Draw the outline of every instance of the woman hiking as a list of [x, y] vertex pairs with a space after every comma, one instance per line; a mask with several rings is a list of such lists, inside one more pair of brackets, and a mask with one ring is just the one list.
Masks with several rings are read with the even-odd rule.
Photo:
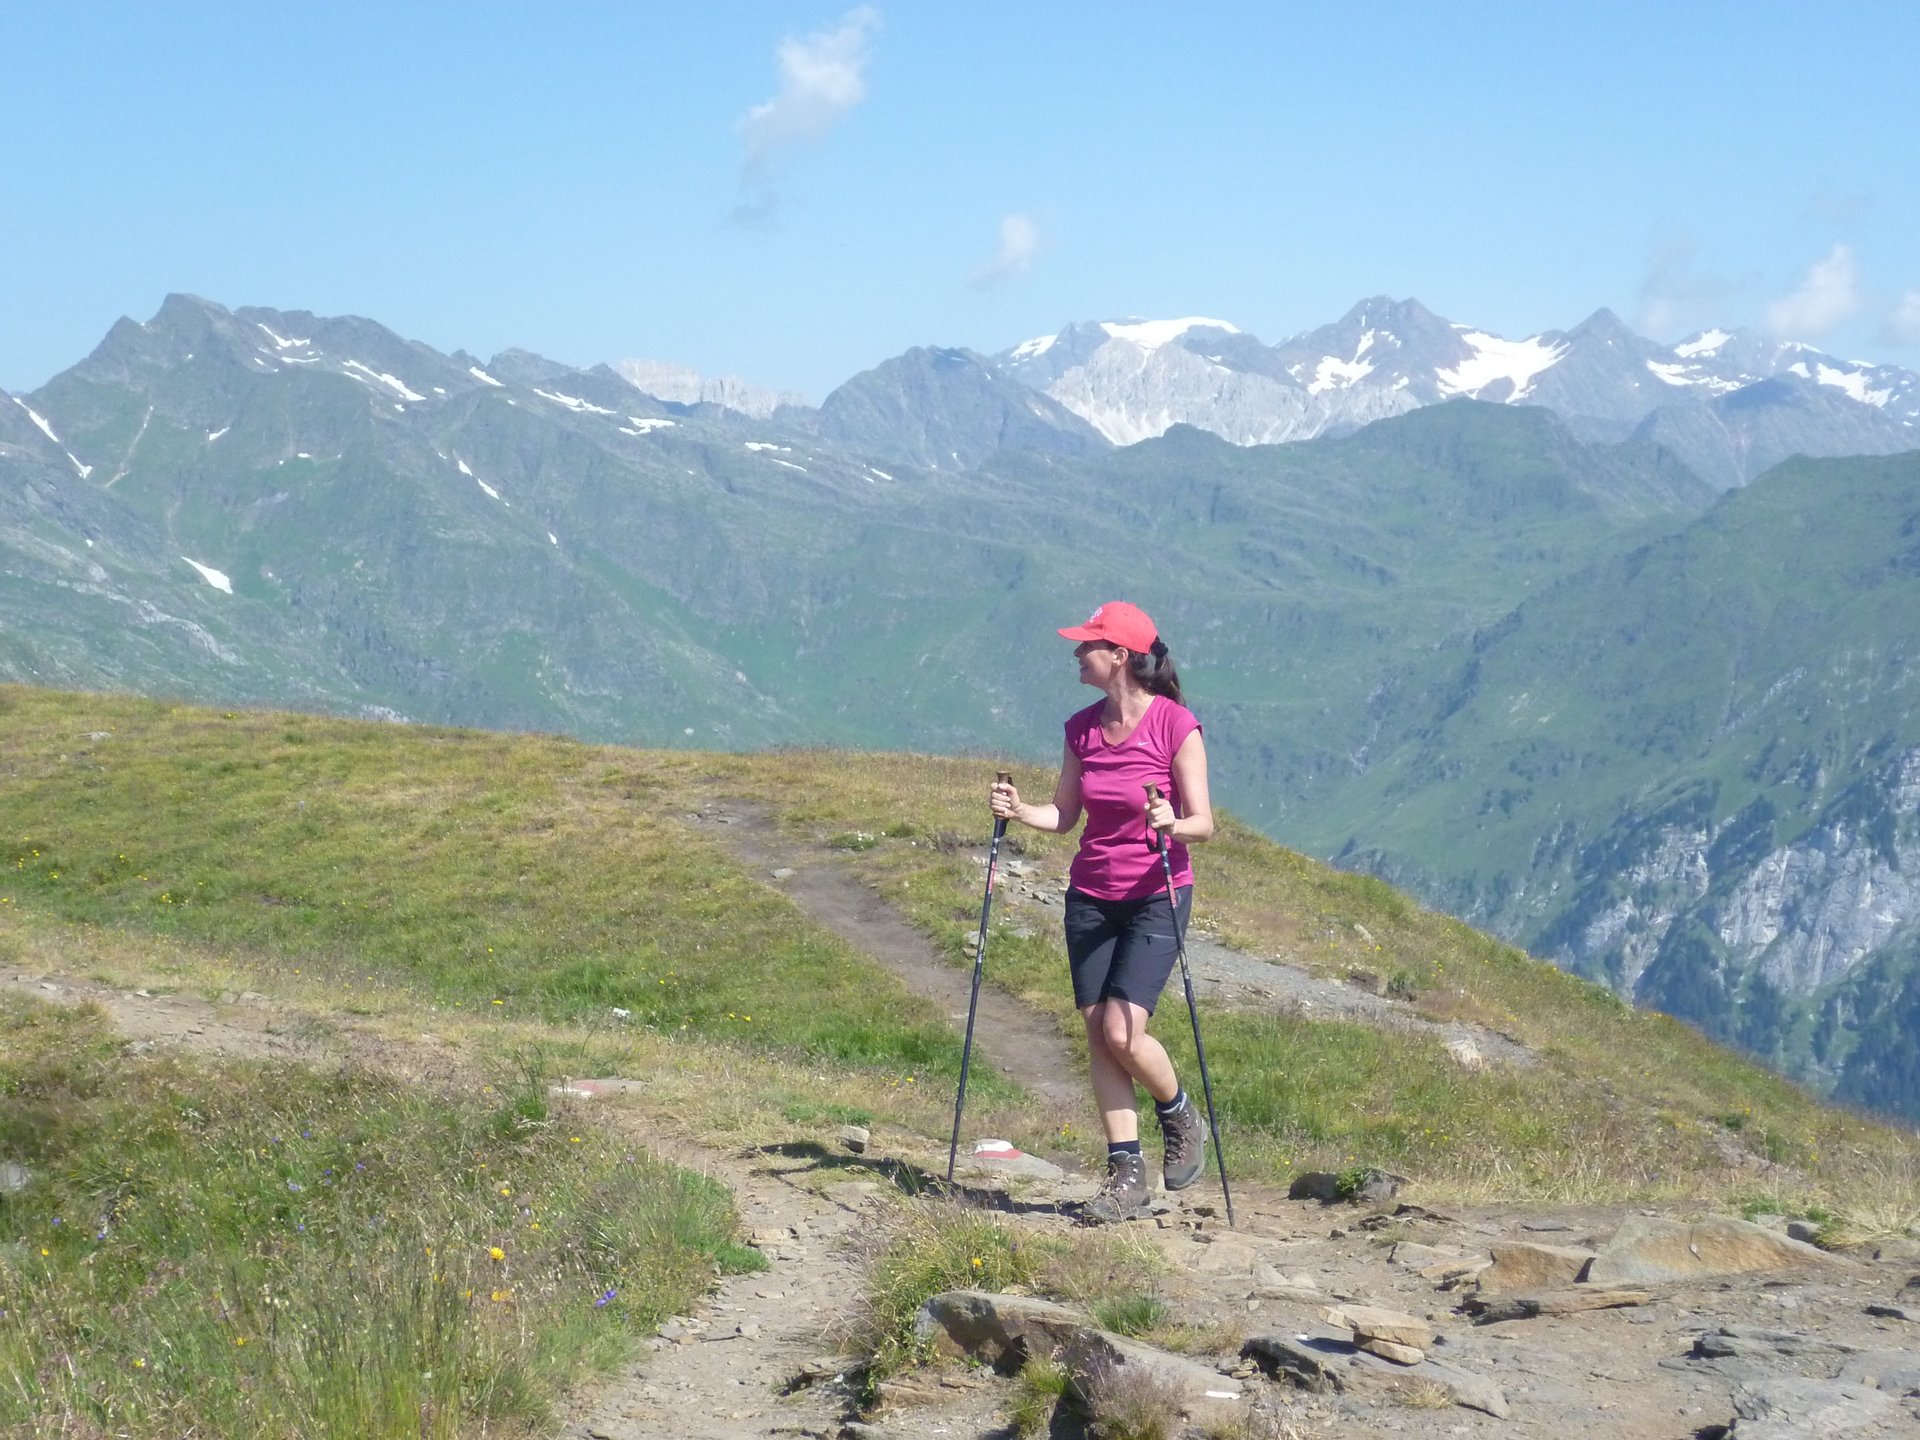
[[1024, 803], [1011, 783], [997, 783], [990, 794], [991, 813], [1044, 832], [1066, 834], [1087, 816], [1070, 872], [1064, 923], [1075, 1001], [1085, 1021], [1092, 1084], [1108, 1143], [1108, 1176], [1084, 1213], [1098, 1222], [1120, 1221], [1146, 1214], [1152, 1194], [1139, 1138], [1135, 1083], [1153, 1096], [1162, 1132], [1164, 1186], [1175, 1191], [1194, 1184], [1204, 1165], [1202, 1120], [1161, 1044], [1146, 1032], [1148, 1023], [1177, 957], [1177, 940], [1158, 845], [1168, 844], [1182, 933], [1191, 908], [1192, 874], [1185, 842], [1206, 841], [1214, 832], [1200, 723], [1184, 705], [1174, 665], [1151, 617], [1127, 602], [1107, 602], [1083, 624], [1058, 631], [1076, 645], [1080, 682], [1105, 692], [1102, 700], [1067, 718], [1061, 771], [1051, 803]]

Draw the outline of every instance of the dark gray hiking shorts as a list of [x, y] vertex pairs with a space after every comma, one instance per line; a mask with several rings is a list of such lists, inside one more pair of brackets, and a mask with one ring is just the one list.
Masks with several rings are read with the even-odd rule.
[[[1152, 1013], [1178, 957], [1172, 907], [1164, 892], [1143, 900], [1105, 901], [1070, 888], [1065, 899], [1065, 933], [1076, 1007], [1083, 1009], [1107, 998], [1124, 999]], [[1184, 934], [1192, 903], [1192, 886], [1177, 887], [1180, 933]]]

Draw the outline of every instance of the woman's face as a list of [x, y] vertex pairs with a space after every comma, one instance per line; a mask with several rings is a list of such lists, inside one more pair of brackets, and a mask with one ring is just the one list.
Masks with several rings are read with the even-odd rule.
[[1073, 651], [1079, 666], [1079, 678], [1081, 683], [1103, 689], [1107, 687], [1114, 673], [1125, 665], [1125, 652], [1104, 641], [1091, 640], [1080, 642]]

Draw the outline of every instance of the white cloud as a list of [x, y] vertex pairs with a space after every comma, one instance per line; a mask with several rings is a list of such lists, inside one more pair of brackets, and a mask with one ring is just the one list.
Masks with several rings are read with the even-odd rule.
[[821, 143], [839, 120], [866, 97], [864, 71], [870, 57], [870, 39], [880, 26], [879, 12], [868, 5], [850, 10], [835, 26], [804, 38], [787, 36], [776, 49], [780, 86], [772, 98], [749, 109], [735, 124], [744, 144], [744, 180], [750, 184], [763, 184], [777, 171], [784, 155], [798, 147]]
[[1639, 329], [1657, 338], [1672, 339], [1723, 321], [1739, 286], [1721, 276], [1696, 268], [1697, 248], [1692, 236], [1684, 231], [1670, 229], [1656, 235], [1650, 247], [1639, 286]]
[[1920, 289], [1911, 289], [1905, 292], [1886, 317], [1882, 329], [1882, 338], [1885, 342], [1899, 345], [1920, 344]]
[[1822, 337], [1862, 309], [1856, 261], [1851, 246], [1837, 243], [1827, 256], [1811, 265], [1797, 290], [1767, 306], [1767, 327], [1777, 334], [1791, 338], [1814, 339]]
[[1016, 211], [1001, 217], [997, 249], [993, 259], [974, 271], [971, 282], [976, 288], [985, 288], [1028, 271], [1041, 246], [1039, 227], [1031, 216]]

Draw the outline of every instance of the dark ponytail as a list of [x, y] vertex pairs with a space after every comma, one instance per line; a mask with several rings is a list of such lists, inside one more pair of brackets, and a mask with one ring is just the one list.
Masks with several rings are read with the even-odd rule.
[[1131, 677], [1153, 694], [1167, 698], [1177, 704], [1184, 704], [1176, 668], [1163, 641], [1156, 636], [1149, 652], [1131, 652], [1128, 667]]

